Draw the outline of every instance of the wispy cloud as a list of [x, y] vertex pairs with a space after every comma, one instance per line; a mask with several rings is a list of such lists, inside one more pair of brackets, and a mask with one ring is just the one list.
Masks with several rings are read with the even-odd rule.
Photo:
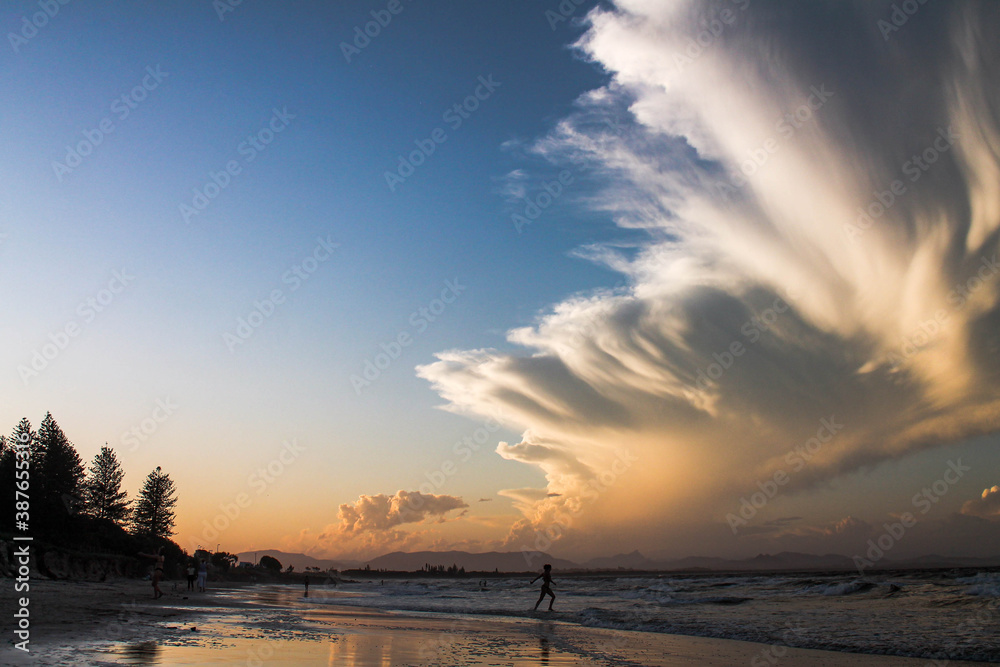
[[[1000, 80], [992, 37], [1000, 8], [981, 3], [929, 6], [888, 44], [875, 25], [885, 3], [840, 4], [740, 2], [662, 3], [620, 0], [613, 9], [594, 9], [578, 49], [610, 74], [609, 84], [579, 100], [578, 110], [534, 146], [547, 159], [598, 175], [606, 187], [584, 203], [612, 215], [619, 227], [644, 231], [640, 247], [593, 246], [585, 254], [623, 273], [628, 286], [565, 300], [531, 327], [508, 332], [523, 355], [487, 350], [450, 351], [418, 369], [455, 411], [485, 416], [501, 405], [509, 425], [524, 430], [521, 443], [499, 445], [499, 455], [539, 467], [546, 474], [546, 489], [506, 491], [536, 530], [552, 522], [552, 511], [576, 507], [592, 482], [628, 448], [641, 463], [588, 516], [589, 528], [626, 522], [647, 533], [678, 522], [720, 521], [724, 507], [780, 465], [791, 448], [809, 438], [820, 418], [834, 416], [846, 425], [789, 483], [787, 489], [804, 490], [841, 474], [999, 427], [1000, 325], [997, 254], [1000, 219]], [[698, 34], [715, 20], [725, 27], [696, 49]]]

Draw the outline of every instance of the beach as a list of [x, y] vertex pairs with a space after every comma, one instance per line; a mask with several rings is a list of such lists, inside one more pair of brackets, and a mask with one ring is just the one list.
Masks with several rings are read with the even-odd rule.
[[[30, 595], [31, 633], [30, 654], [15, 649], [11, 624], [6, 620], [2, 664], [31, 665], [270, 665], [647, 665], [651, 666], [724, 665], [799, 665], [821, 667], [849, 664], [865, 667], [926, 667], [928, 660], [790, 648], [774, 644], [580, 626], [543, 611], [524, 617], [386, 611], [367, 607], [338, 605], [353, 594], [315, 589], [309, 599], [295, 586], [222, 586], [203, 594], [174, 591], [168, 582], [164, 599], [153, 601], [147, 581], [122, 580], [105, 583], [32, 580]], [[4, 618], [9, 620], [17, 604], [12, 580], [6, 579], [0, 597]], [[963, 662], [965, 666], [989, 663]]]

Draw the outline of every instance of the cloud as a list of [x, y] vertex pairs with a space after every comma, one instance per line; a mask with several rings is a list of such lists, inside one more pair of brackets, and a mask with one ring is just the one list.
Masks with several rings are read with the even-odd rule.
[[445, 515], [454, 510], [463, 510], [455, 519], [463, 517], [470, 506], [460, 497], [399, 490], [393, 495], [382, 494], [362, 495], [353, 503], [342, 503], [339, 508], [339, 523], [327, 525], [314, 539], [309, 531], [304, 531], [297, 537], [287, 537], [283, 543], [287, 546], [310, 544], [316, 553], [334, 557], [364, 560], [387, 552], [426, 549], [428, 545], [440, 543], [442, 538], [432, 526], [452, 520]]
[[981, 498], [970, 500], [963, 504], [961, 510], [961, 514], [990, 519], [996, 519], [1000, 518], [1000, 486], [995, 486], [985, 489], [982, 493]]
[[[614, 8], [593, 10], [579, 51], [609, 73], [607, 85], [580, 98], [576, 111], [535, 144], [535, 155], [605, 183], [584, 203], [611, 216], [621, 229], [644, 234], [641, 243], [591, 245], [578, 253], [622, 273], [623, 286], [565, 299], [530, 326], [507, 333], [520, 354], [487, 349], [446, 351], [418, 371], [457, 413], [488, 415], [502, 408], [507, 426], [523, 430], [522, 442], [498, 446], [500, 456], [537, 467], [545, 474], [547, 488], [503, 491], [527, 517], [515, 527], [519, 538], [551, 527], [561, 513], [574, 517], [572, 530], [617, 530], [621, 522], [652, 536], [682, 522], [717, 521], [746, 493], [787, 463], [789, 454], [811, 438], [824, 417], [845, 425], [795, 472], [783, 492], [806, 492], [841, 475], [1000, 427], [1000, 317], [997, 256], [1000, 233], [1000, 61], [992, 44], [1000, 7], [979, 3], [930, 6], [887, 41], [876, 27], [889, 2], [847, 4], [739, 2], [656, 3], [620, 0]], [[624, 456], [636, 459], [621, 483], [595, 486]]]
[[447, 495], [424, 494], [420, 492], [408, 492], [400, 489], [394, 496], [384, 494], [370, 495], [361, 495], [354, 504], [345, 503], [340, 505], [338, 517], [340, 521], [339, 532], [346, 535], [369, 531], [384, 531], [403, 524], [421, 522], [432, 517], [442, 518], [448, 512], [455, 509], [468, 508], [468, 504], [458, 497]]

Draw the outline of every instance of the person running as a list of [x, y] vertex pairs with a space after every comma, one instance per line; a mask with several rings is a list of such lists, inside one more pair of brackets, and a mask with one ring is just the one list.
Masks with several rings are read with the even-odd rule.
[[154, 568], [151, 579], [153, 590], [153, 598], [156, 599], [163, 596], [163, 593], [158, 585], [163, 578], [164, 564], [165, 558], [163, 554], [163, 547], [159, 547], [155, 554], [138, 553], [138, 555], [145, 558], [149, 558], [154, 560]]
[[548, 610], [553, 610], [552, 606], [554, 602], [555, 596], [554, 592], [550, 588], [555, 585], [551, 577], [552, 564], [545, 564], [543, 567], [543, 572], [534, 578], [531, 582], [532, 584], [540, 578], [542, 579], [542, 583], [540, 596], [533, 609], [536, 610], [546, 595], [552, 596], [549, 603]]

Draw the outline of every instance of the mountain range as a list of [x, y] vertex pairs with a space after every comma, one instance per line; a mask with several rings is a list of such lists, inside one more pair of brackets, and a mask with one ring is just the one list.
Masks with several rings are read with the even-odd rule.
[[[744, 559], [730, 559], [696, 556], [673, 560], [656, 560], [648, 558], [638, 551], [606, 557], [594, 558], [580, 563], [554, 557], [543, 552], [499, 552], [471, 553], [464, 551], [447, 551], [391, 552], [366, 561], [319, 559], [300, 553], [290, 553], [277, 550], [260, 550], [237, 554], [242, 562], [257, 562], [265, 555], [275, 558], [285, 567], [292, 564], [297, 572], [309, 567], [338, 570], [368, 568], [378, 570], [411, 572], [424, 569], [425, 565], [448, 568], [454, 565], [469, 572], [520, 572], [540, 570], [543, 563], [550, 563], [556, 570], [599, 571], [764, 571], [787, 570], [847, 571], [858, 569], [853, 560], [846, 556], [835, 554], [818, 555], [792, 552], [759, 555]], [[883, 558], [876, 564], [875, 569], [897, 569], [1000, 566], [1000, 556], [988, 558], [972, 558], [929, 555], [917, 558], [899, 561]]]

